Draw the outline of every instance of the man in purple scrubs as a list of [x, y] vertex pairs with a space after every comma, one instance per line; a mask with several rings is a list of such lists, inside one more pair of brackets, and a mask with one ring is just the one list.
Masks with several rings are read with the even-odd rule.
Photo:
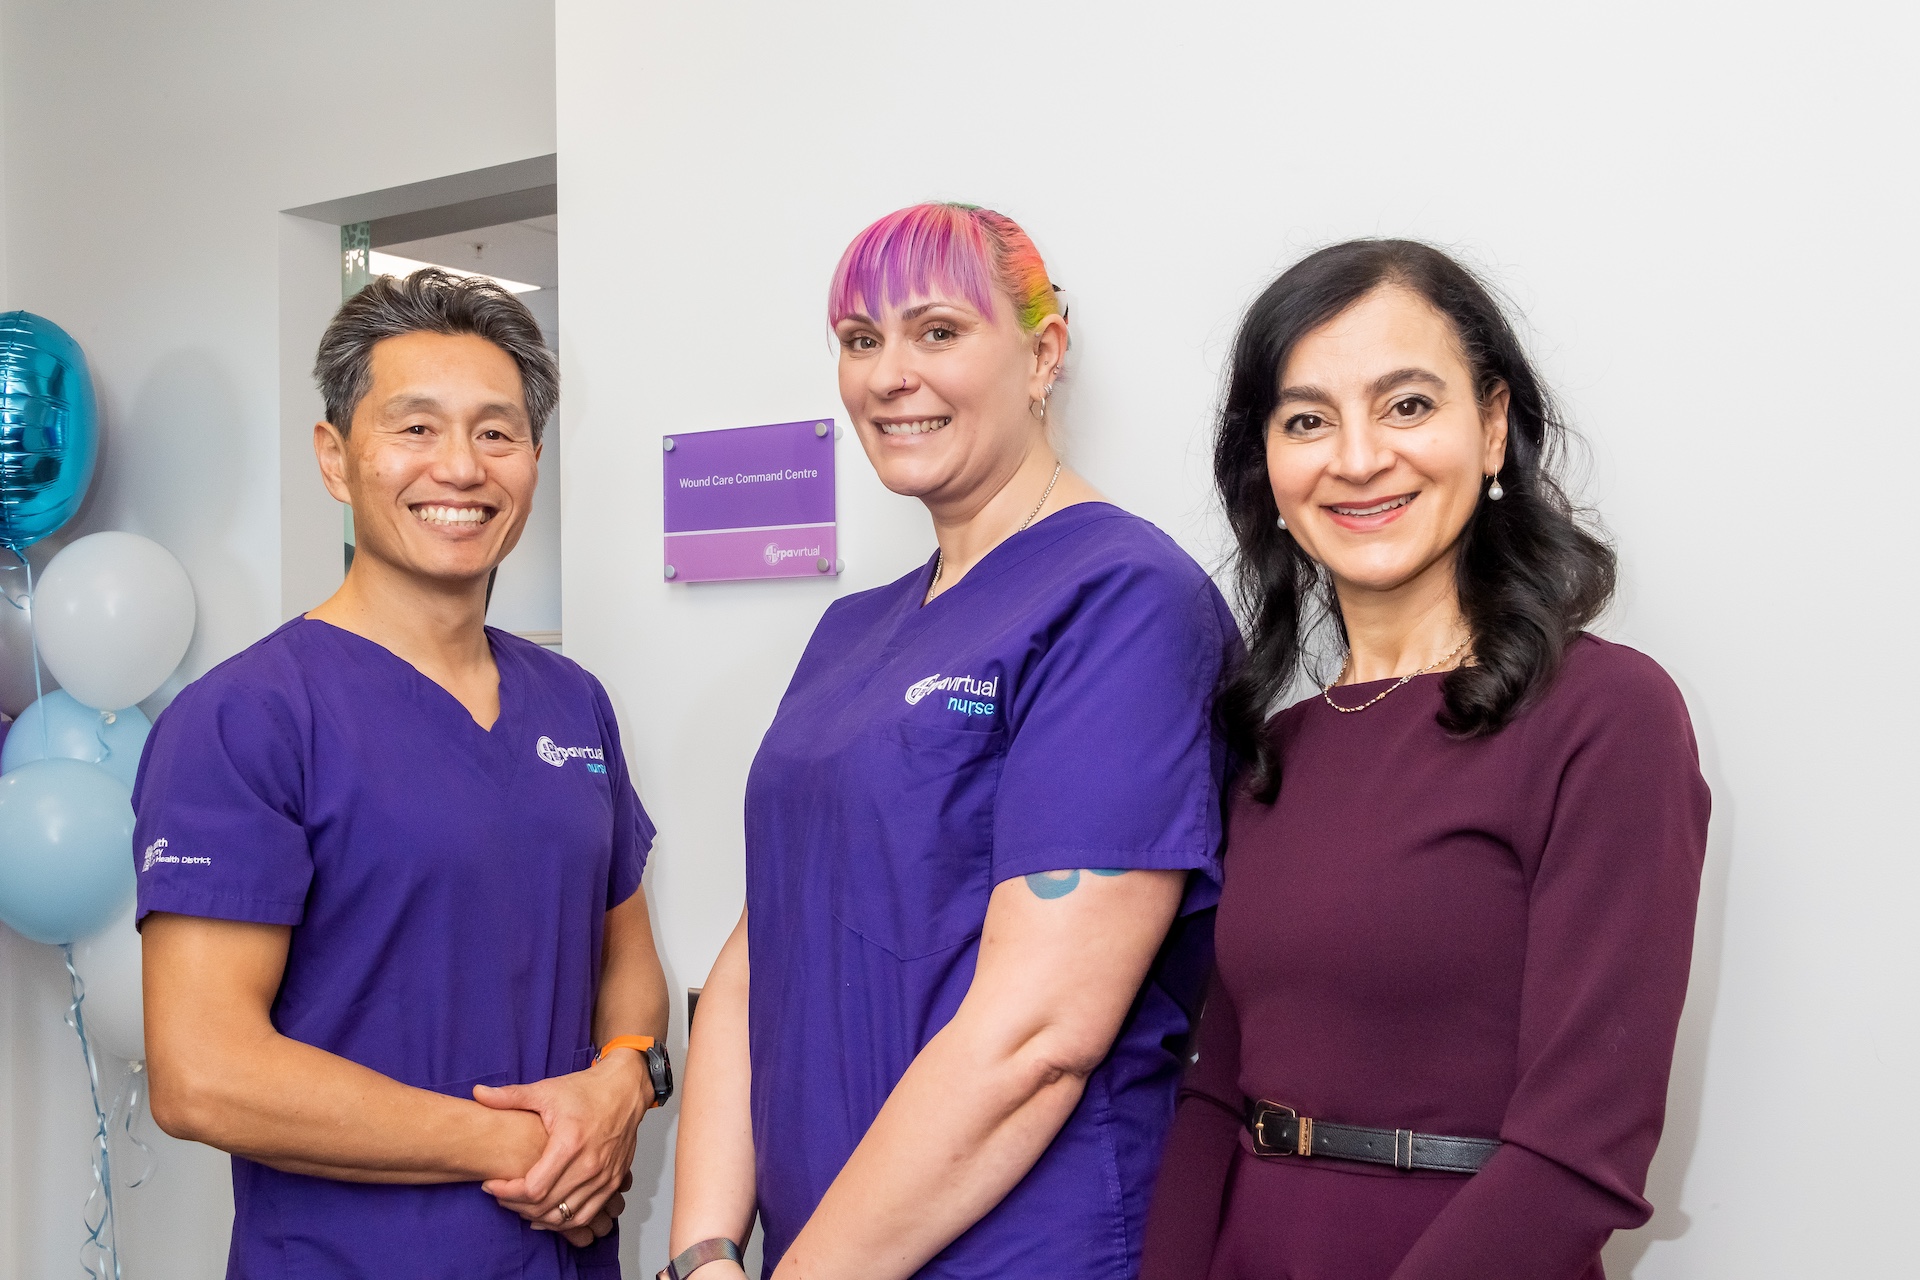
[[666, 991], [639, 882], [654, 831], [629, 782], [613, 712], [599, 682], [568, 659], [484, 625], [488, 576], [517, 543], [535, 491], [541, 432], [558, 396], [557, 370], [527, 309], [493, 284], [426, 269], [404, 280], [382, 277], [342, 307], [323, 339], [316, 370], [328, 407], [314, 440], [326, 486], [353, 509], [357, 550], [341, 590], [185, 689], [154, 727], [134, 794], [153, 1114], [165, 1131], [233, 1152], [235, 1216], [228, 1277], [617, 1278], [617, 1218], [640, 1119], [671, 1087], [658, 1041], [666, 1029]]

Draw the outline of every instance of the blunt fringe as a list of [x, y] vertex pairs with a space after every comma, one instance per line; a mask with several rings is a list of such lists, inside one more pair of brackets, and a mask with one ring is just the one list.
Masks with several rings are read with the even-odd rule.
[[355, 409], [370, 389], [372, 349], [381, 340], [416, 332], [478, 336], [498, 346], [517, 364], [534, 444], [538, 445], [559, 398], [559, 367], [530, 311], [515, 297], [489, 278], [459, 276], [429, 266], [402, 277], [378, 276], [340, 307], [321, 338], [313, 374], [325, 401], [327, 420], [347, 435]]
[[1413, 241], [1368, 238], [1336, 244], [1311, 254], [1278, 277], [1250, 307], [1237, 334], [1215, 440], [1213, 475], [1237, 544], [1231, 576], [1248, 636], [1245, 660], [1226, 677], [1215, 704], [1222, 729], [1245, 769], [1243, 784], [1258, 799], [1271, 803], [1280, 786], [1280, 766], [1265, 728], [1303, 668], [1305, 640], [1323, 618], [1342, 626], [1328, 576], [1277, 524], [1278, 511], [1266, 470], [1266, 437], [1286, 362], [1300, 340], [1382, 285], [1398, 285], [1417, 293], [1453, 324], [1482, 403], [1504, 382], [1509, 391], [1509, 438], [1500, 478], [1504, 499], [1479, 501], [1458, 543], [1456, 571], [1460, 603], [1471, 637], [1473, 661], [1443, 676], [1440, 726], [1460, 737], [1487, 736], [1501, 729], [1551, 682], [1568, 645], [1608, 604], [1615, 586], [1615, 555], [1585, 512], [1575, 510], [1561, 483], [1569, 432], [1493, 295], [1472, 273], [1438, 249]]

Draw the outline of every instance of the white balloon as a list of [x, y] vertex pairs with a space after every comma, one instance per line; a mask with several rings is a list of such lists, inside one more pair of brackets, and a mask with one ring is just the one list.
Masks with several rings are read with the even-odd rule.
[[134, 923], [137, 906], [133, 904], [106, 929], [73, 944], [74, 963], [84, 985], [83, 1017], [89, 1037], [97, 1051], [130, 1061], [145, 1059], [142, 990], [141, 940]]
[[179, 664], [192, 637], [195, 613], [192, 585], [183, 567], [163, 546], [141, 536], [123, 532], [101, 532], [74, 541], [54, 556], [35, 586], [32, 622], [43, 662], [69, 694], [87, 706], [108, 711], [134, 705], [154, 693]]

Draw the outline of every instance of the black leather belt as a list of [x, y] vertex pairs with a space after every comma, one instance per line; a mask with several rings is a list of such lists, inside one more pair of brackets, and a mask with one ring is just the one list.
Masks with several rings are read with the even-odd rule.
[[1430, 1135], [1403, 1129], [1382, 1129], [1329, 1123], [1298, 1115], [1293, 1109], [1264, 1099], [1249, 1106], [1246, 1122], [1256, 1154], [1268, 1157], [1328, 1157], [1388, 1165], [1405, 1170], [1429, 1170], [1462, 1173], [1476, 1173], [1502, 1145], [1498, 1140]]

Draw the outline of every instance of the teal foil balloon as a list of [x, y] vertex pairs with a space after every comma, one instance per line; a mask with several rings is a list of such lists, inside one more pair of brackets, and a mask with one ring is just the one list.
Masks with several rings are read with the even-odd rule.
[[61, 527], [80, 506], [92, 477], [98, 449], [97, 410], [88, 366], [79, 345], [59, 326], [27, 311], [0, 314], [0, 545], [18, 552]]

